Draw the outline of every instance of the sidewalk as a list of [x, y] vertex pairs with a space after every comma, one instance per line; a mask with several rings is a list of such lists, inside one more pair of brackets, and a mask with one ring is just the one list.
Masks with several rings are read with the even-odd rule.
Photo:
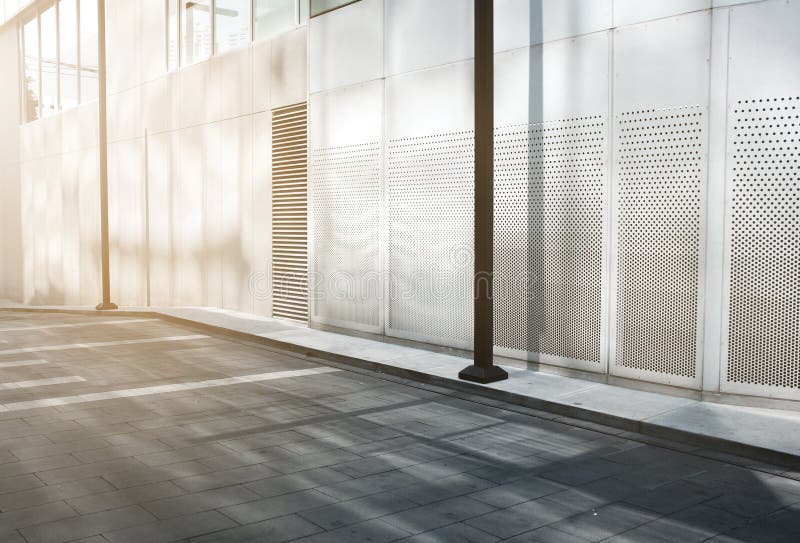
[[[554, 418], [567, 417], [610, 426], [623, 432], [633, 432], [717, 450], [725, 453], [793, 466], [800, 466], [800, 412], [737, 406], [705, 402], [545, 373], [506, 367], [509, 380], [487, 385], [476, 384], [458, 380], [457, 373], [470, 363], [468, 359], [395, 344], [311, 329], [284, 321], [222, 310], [203, 308], [124, 308], [113, 314], [121, 316], [159, 315], [165, 318], [208, 328], [215, 332], [233, 335], [316, 357], [336, 363], [367, 369], [540, 410], [554, 414]], [[96, 312], [86, 307], [31, 307], [0, 301], [0, 309]]]

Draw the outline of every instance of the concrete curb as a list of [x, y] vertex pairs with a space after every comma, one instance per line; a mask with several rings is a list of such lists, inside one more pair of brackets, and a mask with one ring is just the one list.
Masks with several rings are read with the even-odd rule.
[[285, 351], [352, 368], [375, 372], [440, 388], [482, 397], [492, 400], [537, 410], [656, 438], [674, 441], [723, 453], [800, 470], [800, 456], [753, 445], [643, 421], [620, 417], [582, 407], [490, 388], [479, 384], [432, 375], [419, 371], [396, 367], [389, 364], [367, 360], [302, 346], [281, 340], [257, 335], [155, 311], [129, 310], [102, 311], [74, 309], [28, 308], [2, 307], [0, 311], [9, 312], [27, 312], [60, 313], [93, 316], [154, 317], [216, 335], [229, 337]]

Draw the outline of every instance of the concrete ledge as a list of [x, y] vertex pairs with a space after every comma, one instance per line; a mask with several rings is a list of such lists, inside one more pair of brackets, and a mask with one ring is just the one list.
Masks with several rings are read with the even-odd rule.
[[458, 380], [457, 373], [471, 362], [464, 358], [410, 347], [312, 329], [285, 321], [226, 311], [203, 308], [127, 308], [111, 313], [76, 307], [36, 307], [0, 304], [0, 309], [8, 311], [39, 311], [108, 316], [157, 317], [201, 330], [311, 357], [346, 367], [372, 371], [433, 386], [538, 410], [560, 416], [681, 443], [796, 469], [800, 467], [800, 412], [717, 404], [528, 370], [508, 368], [509, 380], [485, 385]]

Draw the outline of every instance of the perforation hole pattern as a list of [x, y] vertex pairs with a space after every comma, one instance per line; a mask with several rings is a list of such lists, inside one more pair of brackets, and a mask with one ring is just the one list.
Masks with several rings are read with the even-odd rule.
[[451, 343], [470, 343], [472, 336], [472, 293], [474, 202], [474, 131], [392, 140], [388, 143], [387, 168], [387, 190], [390, 288], [387, 326], [391, 329], [433, 339], [443, 339]]
[[310, 278], [310, 288], [314, 298], [314, 315], [341, 324], [355, 323], [375, 327], [380, 325], [379, 238], [379, 214], [381, 195], [380, 183], [381, 165], [381, 147], [379, 141], [356, 145], [314, 149], [311, 154], [310, 177], [313, 247], [312, 274]]
[[495, 154], [495, 344], [506, 348], [589, 362], [599, 367], [602, 305], [604, 187], [606, 182], [606, 126], [603, 116], [589, 116], [548, 123], [501, 128], [496, 131]]
[[616, 204], [617, 249], [616, 254], [616, 365], [645, 372], [693, 378], [697, 375], [697, 342], [702, 193], [705, 181], [705, 117], [702, 108], [692, 106], [665, 110], [642, 110], [623, 113], [617, 117]]
[[800, 250], [800, 96], [771, 98], [747, 99], [736, 101], [730, 118], [729, 199], [730, 229], [730, 289], [728, 317], [727, 381], [732, 382], [800, 390]]

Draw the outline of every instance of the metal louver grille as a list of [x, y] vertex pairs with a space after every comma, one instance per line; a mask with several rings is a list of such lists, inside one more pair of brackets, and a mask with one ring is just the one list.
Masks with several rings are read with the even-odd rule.
[[305, 321], [308, 317], [307, 226], [307, 105], [303, 103], [273, 110], [272, 115], [272, 274], [273, 316]]
[[727, 388], [732, 391], [793, 398], [800, 398], [800, 278], [800, 150], [800, 96], [740, 100], [734, 105], [729, 131], [730, 166], [729, 175], [729, 256], [728, 271], [730, 288], [727, 312]]

